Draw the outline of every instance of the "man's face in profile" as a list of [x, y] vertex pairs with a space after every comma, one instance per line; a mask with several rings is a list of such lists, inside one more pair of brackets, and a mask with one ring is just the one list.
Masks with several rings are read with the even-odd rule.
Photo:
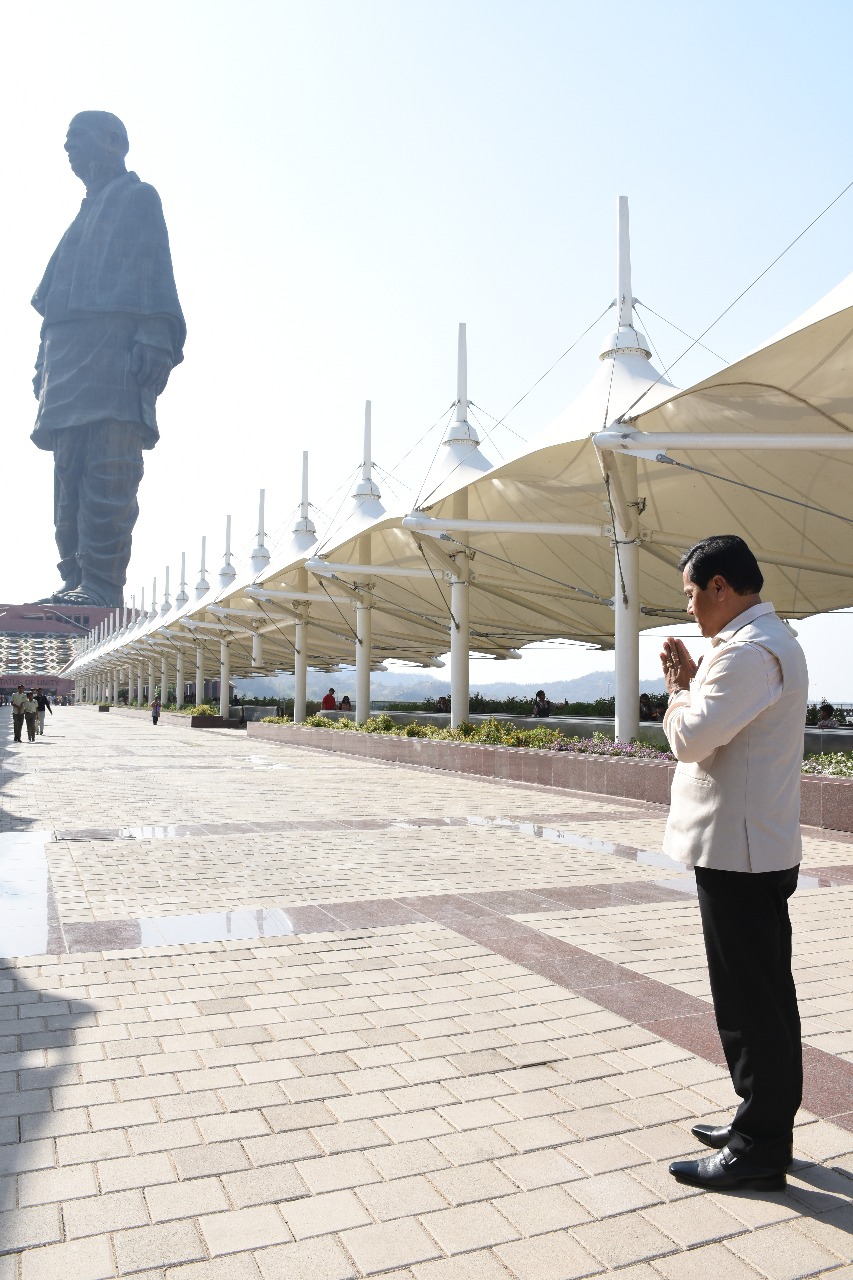
[[84, 181], [92, 173], [92, 168], [110, 154], [110, 140], [103, 130], [97, 130], [91, 123], [76, 117], [70, 124], [64, 146], [68, 156], [71, 168], [75, 175]]

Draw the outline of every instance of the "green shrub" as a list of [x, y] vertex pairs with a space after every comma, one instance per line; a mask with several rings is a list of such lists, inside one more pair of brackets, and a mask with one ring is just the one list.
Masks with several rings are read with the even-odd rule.
[[[363, 732], [372, 733], [390, 734], [399, 728], [393, 719], [385, 712], [377, 716], [368, 718], [360, 728]], [[348, 724], [352, 722], [347, 721]]]
[[425, 738], [428, 736], [427, 727], [416, 722], [403, 726], [403, 736], [410, 738]]
[[807, 755], [803, 762], [802, 772], [807, 775], [818, 775], [847, 778], [853, 776], [853, 753], [845, 752], [835, 753], [816, 753]]
[[277, 717], [279, 716], [266, 716], [261, 718], [260, 723], [285, 724], [292, 723], [292, 718], [289, 716]]
[[220, 716], [219, 707], [204, 703], [180, 707], [180, 714], [192, 716]]

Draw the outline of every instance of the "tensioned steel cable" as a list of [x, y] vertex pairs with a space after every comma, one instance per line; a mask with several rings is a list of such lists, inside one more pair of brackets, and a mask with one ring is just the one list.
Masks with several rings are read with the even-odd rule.
[[750, 490], [758, 494], [772, 498], [853, 525], [853, 518], [819, 507], [815, 505], [758, 487], [747, 482], [726, 476], [679, 461], [661, 453], [656, 456], [655, 461], [661, 463], [678, 467], [717, 480]]
[[698, 338], [693, 339], [688, 347], [661, 373], [657, 379], [646, 388], [641, 393], [622, 415], [625, 419], [650, 391], [667, 376], [676, 365], [723, 319], [746, 294], [750, 292], [816, 223], [853, 187], [852, 179], [825, 208], [796, 236], [789, 243], [771, 262], [702, 332]]
[[453, 613], [450, 602], [446, 600], [432, 567], [423, 549], [421, 542], [416, 541], [416, 545], [430, 573], [437, 590], [440, 598], [444, 603], [452, 623], [456, 630], [460, 630], [459, 625]]
[[613, 601], [599, 596], [595, 593], [575, 585], [566, 583], [511, 560], [479, 548], [475, 548], [450, 535], [445, 535], [449, 541], [455, 542], [461, 547], [477, 554], [494, 560], [547, 581], [562, 588], [582, 595], [592, 602], [612, 607]]
[[609, 474], [605, 474], [605, 487], [614, 535], [614, 543], [623, 607], [628, 608], [628, 596], [621, 564], [620, 541], [616, 536], [617, 523], [612, 501]]
[[338, 613], [345, 626], [350, 632], [357, 644], [361, 645], [362, 642], [331, 595], [326, 587], [322, 577], [317, 577], [318, 583]]
[[[727, 359], [716, 352], [698, 339], [694, 339], [692, 335], [638, 299], [634, 297], [633, 304], [635, 307], [639, 307], [660, 319], [682, 335], [688, 337], [693, 342], [707, 351], [725, 365], [730, 363]], [[658, 353], [658, 358], [663, 365], [663, 362]]]
[[397, 471], [407, 459], [433, 431], [436, 427], [446, 419], [455, 407], [455, 400], [435, 421], [407, 451], [392, 468], [392, 474]]
[[[443, 629], [443, 624], [437, 624], [433, 616], [412, 609], [390, 597], [383, 595], [376, 591], [374, 587], [370, 592], [370, 597], [378, 602], [389, 605], [393, 608], [429, 624], [440, 625]], [[332, 580], [354, 593], [359, 589], [336, 575], [332, 575]], [[377, 576], [382, 577], [380, 566], [377, 570]]]
[[[479, 419], [470, 402], [468, 408], [468, 416], [473, 419], [475, 424], [484, 434], [484, 438], [487, 438], [488, 428]], [[499, 455], [501, 462], [505, 461], [504, 455], [500, 449], [495, 439], [491, 438], [491, 446]]]
[[[469, 409], [473, 408], [489, 417], [496, 426], [502, 423], [506, 430], [510, 432], [523, 442], [528, 444], [528, 439], [524, 435], [508, 425], [506, 422], [498, 419], [489, 411], [475, 402], [469, 400]], [[484, 429], [488, 435], [494, 428], [490, 427]]]
[[294, 655], [298, 653], [295, 643], [291, 640], [274, 616], [270, 615], [264, 607], [260, 600], [255, 600], [255, 603], [269, 622], [273, 624], [278, 632], [293, 651]]
[[[497, 427], [503, 424], [505, 420], [562, 361], [600, 321], [615, 304], [611, 302], [586, 328], [572, 343], [506, 412], [501, 418], [496, 420], [492, 427], [487, 431], [484, 440], [489, 439], [493, 434]], [[458, 462], [439, 483], [445, 484], [449, 478], [462, 463]], [[440, 485], [436, 485], [430, 493], [423, 499], [424, 503], [428, 502]]]

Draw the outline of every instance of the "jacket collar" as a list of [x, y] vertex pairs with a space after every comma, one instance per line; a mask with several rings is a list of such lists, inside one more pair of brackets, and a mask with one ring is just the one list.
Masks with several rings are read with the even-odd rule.
[[711, 639], [712, 646], [716, 647], [731, 640], [738, 631], [760, 617], [770, 614], [775, 614], [773, 603], [768, 602], [755, 605], [743, 611], [734, 618]]

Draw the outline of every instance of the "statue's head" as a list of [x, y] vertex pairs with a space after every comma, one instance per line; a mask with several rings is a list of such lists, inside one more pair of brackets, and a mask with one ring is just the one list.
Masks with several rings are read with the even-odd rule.
[[124, 159], [129, 149], [128, 135], [124, 125], [120, 119], [111, 113], [102, 111], [86, 111], [77, 114], [70, 123], [65, 145], [72, 171], [85, 182], [102, 173], [119, 172], [124, 169]]

